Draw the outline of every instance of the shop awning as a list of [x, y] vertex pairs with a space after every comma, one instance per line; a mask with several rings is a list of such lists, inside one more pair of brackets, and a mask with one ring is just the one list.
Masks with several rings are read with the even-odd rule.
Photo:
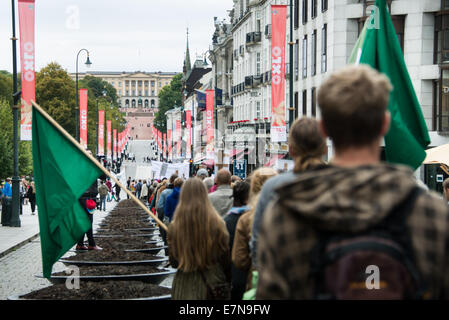
[[449, 144], [444, 144], [446, 145], [443, 145], [426, 150], [427, 155], [423, 163], [424, 164], [437, 164], [439, 163], [444, 164], [449, 166]]

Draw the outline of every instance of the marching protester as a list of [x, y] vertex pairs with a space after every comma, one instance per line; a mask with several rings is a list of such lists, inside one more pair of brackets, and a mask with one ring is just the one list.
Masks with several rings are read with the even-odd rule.
[[233, 204], [231, 182], [231, 174], [229, 170], [223, 168], [218, 171], [216, 179], [217, 189], [215, 192], [209, 194], [209, 199], [214, 207], [220, 215], [220, 216], [224, 216], [231, 208]]
[[251, 239], [250, 243], [252, 263], [257, 267], [257, 244], [260, 227], [266, 208], [271, 200], [276, 197], [275, 189], [282, 184], [295, 180], [297, 174], [309, 170], [319, 167], [324, 166], [323, 156], [327, 151], [326, 141], [319, 129], [319, 125], [316, 119], [305, 117], [294, 121], [290, 130], [288, 142], [289, 144], [289, 152], [294, 161], [294, 167], [293, 171], [286, 172], [269, 179], [263, 186], [255, 208]]
[[206, 188], [208, 191], [208, 193], [211, 193], [211, 189], [214, 185], [214, 179], [212, 177], [208, 177], [204, 179], [203, 182], [204, 183]]
[[246, 291], [252, 288], [252, 272], [254, 269], [252, 266], [250, 249], [249, 244], [250, 241], [256, 203], [257, 203], [261, 189], [265, 182], [270, 178], [277, 175], [276, 169], [263, 167], [254, 171], [251, 175], [249, 202], [249, 206], [250, 208], [248, 212], [242, 214], [238, 221], [235, 229], [234, 242], [232, 248], [232, 260], [234, 267], [248, 274], [248, 279], [246, 287]]
[[140, 199], [145, 203], [147, 202], [148, 196], [148, 188], [146, 180], [143, 180], [143, 183], [141, 185], [141, 190]]
[[116, 196], [116, 201], [119, 202], [120, 200], [120, 194], [121, 190], [120, 186], [116, 183], [113, 188], [115, 192]]
[[[157, 206], [156, 210], [158, 214], [158, 217], [161, 221], [168, 222], [168, 216], [166, 219], [165, 215], [164, 210], [167, 197], [171, 194], [174, 188], [174, 181], [179, 177], [175, 174], [174, 174], [170, 177], [168, 185], [167, 183], [165, 187], [166, 188], [160, 190], [160, 195], [158, 200], [157, 201]], [[166, 231], [162, 228], [160, 228], [160, 232], [165, 245], [167, 245], [167, 235]], [[165, 249], [166, 254], [168, 254], [167, 249]]]
[[100, 196], [100, 203], [99, 210], [102, 211], [100, 210], [106, 211], [106, 199], [108, 195], [109, 190], [103, 180], [102, 182], [101, 180], [100, 185], [98, 188], [98, 192]]
[[[240, 181], [234, 184], [232, 197], [233, 199], [233, 206], [224, 218], [229, 235], [229, 246], [232, 253], [233, 248], [236, 225], [241, 216], [250, 209], [248, 205], [250, 186], [246, 181]], [[241, 300], [246, 287], [247, 277], [247, 272], [239, 270], [232, 264], [232, 281], [231, 300]]]
[[207, 191], [200, 178], [190, 178], [184, 184], [180, 196], [179, 203], [175, 211], [174, 218], [168, 227], [169, 258], [171, 265], [178, 269], [173, 281], [171, 295], [174, 300], [205, 300], [230, 299], [231, 272], [230, 268], [231, 264], [230, 260], [229, 237], [224, 221], [210, 203]]
[[139, 179], [137, 184], [135, 185], [136, 195], [137, 198], [140, 199], [142, 190], [142, 180]]
[[167, 196], [167, 197], [164, 208], [164, 213], [165, 217], [167, 217], [169, 222], [171, 222], [173, 218], [173, 215], [178, 204], [182, 185], [183, 185], [184, 181], [183, 179], [179, 177], [175, 179], [173, 186], [174, 186], [173, 190], [169, 196]]
[[[380, 142], [389, 130], [391, 116], [387, 108], [392, 87], [388, 78], [366, 65], [351, 65], [333, 73], [321, 86], [318, 92], [318, 104], [321, 110], [322, 119], [320, 125], [322, 132], [332, 139], [335, 154], [329, 167], [312, 170], [297, 176], [295, 180], [276, 188], [277, 198], [268, 206], [259, 236], [257, 268], [260, 273], [256, 299], [449, 299], [448, 251], [449, 225], [447, 204], [435, 194], [424, 190], [418, 186], [410, 167], [380, 162]], [[366, 273], [382, 281], [374, 280], [367, 285]], [[345, 251], [344, 255], [334, 254]]]

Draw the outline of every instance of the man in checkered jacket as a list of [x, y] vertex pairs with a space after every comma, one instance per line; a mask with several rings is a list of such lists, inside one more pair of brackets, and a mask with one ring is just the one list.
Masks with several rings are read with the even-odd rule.
[[[316, 280], [312, 274], [313, 251], [323, 231], [338, 234], [362, 233], [395, 213], [394, 209], [404, 202], [411, 202], [410, 209], [404, 219], [414, 263], [425, 285], [424, 298], [445, 299], [449, 297], [449, 215], [447, 204], [435, 193], [423, 190], [410, 197], [416, 190], [417, 182], [410, 167], [380, 162], [380, 144], [389, 127], [390, 115], [387, 108], [392, 87], [388, 78], [367, 66], [347, 66], [329, 77], [322, 85], [318, 93], [318, 101], [322, 114], [321, 129], [333, 142], [335, 154], [328, 167], [303, 173], [293, 182], [289, 182], [276, 189], [277, 195], [266, 210], [260, 234], [257, 253], [259, 277], [256, 299], [316, 299]], [[380, 275], [382, 281], [382, 269]]]

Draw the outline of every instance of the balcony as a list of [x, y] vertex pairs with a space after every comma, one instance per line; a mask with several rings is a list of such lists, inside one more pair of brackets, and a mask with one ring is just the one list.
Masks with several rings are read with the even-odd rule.
[[251, 45], [255, 44], [259, 42], [261, 42], [261, 32], [251, 32], [246, 34], [246, 45]]
[[257, 75], [253, 77], [253, 86], [257, 86], [261, 84], [263, 79], [262, 73], [261, 75]]

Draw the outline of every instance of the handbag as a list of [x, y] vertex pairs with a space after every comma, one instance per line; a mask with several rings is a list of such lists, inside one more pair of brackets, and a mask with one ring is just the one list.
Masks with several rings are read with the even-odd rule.
[[202, 271], [199, 271], [203, 280], [207, 287], [206, 300], [230, 300], [231, 296], [231, 286], [230, 284], [225, 282], [226, 283], [215, 284], [212, 288], [210, 285], [207, 281]]

